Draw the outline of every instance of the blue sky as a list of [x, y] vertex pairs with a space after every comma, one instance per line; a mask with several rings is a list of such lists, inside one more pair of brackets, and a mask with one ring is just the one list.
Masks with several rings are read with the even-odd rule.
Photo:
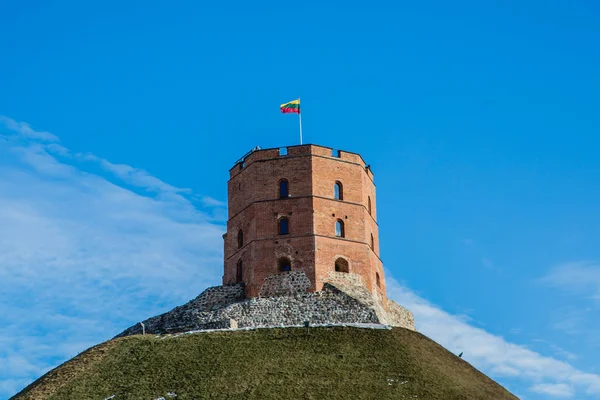
[[418, 329], [469, 361], [523, 399], [591, 399], [600, 397], [600, 125], [600, 24], [600, 6], [593, 1], [417, 2], [252, 2], [231, 1], [222, 4], [197, 2], [3, 2], [0, 6], [0, 372], [0, 399], [9, 397], [50, 368], [140, 320], [179, 305], [220, 280], [228, 168], [253, 146], [272, 147], [298, 144], [297, 117], [279, 114], [278, 105], [301, 95], [305, 141], [358, 152], [372, 165], [377, 185], [382, 258], [386, 267], [390, 296], [414, 311]]

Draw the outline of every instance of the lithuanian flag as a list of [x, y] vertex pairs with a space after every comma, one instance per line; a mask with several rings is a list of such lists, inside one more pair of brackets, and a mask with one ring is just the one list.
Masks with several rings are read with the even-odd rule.
[[280, 105], [280, 109], [282, 113], [296, 113], [300, 114], [300, 99], [298, 99], [287, 103]]

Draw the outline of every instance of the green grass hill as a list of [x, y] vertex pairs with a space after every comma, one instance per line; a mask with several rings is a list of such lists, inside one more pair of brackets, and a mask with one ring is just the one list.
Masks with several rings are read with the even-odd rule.
[[139, 335], [114, 339], [93, 347], [51, 371], [14, 396], [14, 400], [36, 399], [75, 400], [133, 399], [138, 400], [174, 399], [178, 400], [223, 399], [420, 399], [428, 400], [477, 399], [517, 399], [511, 393], [464, 361], [420, 333], [401, 328], [382, 330], [345, 327], [325, 328], [305, 328], [267, 329], [213, 332], [169, 336]]

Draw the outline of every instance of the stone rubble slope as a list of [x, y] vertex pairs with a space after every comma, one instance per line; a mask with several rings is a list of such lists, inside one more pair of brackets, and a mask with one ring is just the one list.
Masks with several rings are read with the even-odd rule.
[[[245, 298], [243, 284], [210, 287], [193, 300], [168, 312], [143, 321], [145, 332], [151, 334], [168, 334], [218, 329], [282, 327], [303, 325], [307, 320], [311, 325], [357, 323], [364, 324], [383, 324], [415, 330], [412, 313], [394, 302], [387, 300], [387, 311], [381, 304], [382, 300], [374, 298], [356, 277], [346, 273], [332, 273], [329, 280], [324, 286], [322, 291], [314, 292], [306, 292], [302, 271], [293, 271], [268, 280], [268, 289], [261, 292], [268, 293], [269, 297]], [[142, 325], [138, 323], [122, 332], [117, 337], [139, 334], [143, 332]]]

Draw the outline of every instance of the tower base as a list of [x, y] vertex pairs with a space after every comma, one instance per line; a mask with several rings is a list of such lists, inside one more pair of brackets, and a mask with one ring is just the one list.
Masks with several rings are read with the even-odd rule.
[[[382, 324], [415, 330], [413, 315], [410, 311], [390, 300], [385, 300], [386, 304], [382, 304], [381, 300], [371, 295], [367, 289], [349, 280], [332, 279], [324, 285], [323, 290], [316, 292], [306, 292], [303, 277], [299, 276], [289, 282], [300, 282], [300, 284], [287, 286], [271, 285], [267, 297], [245, 298], [243, 284], [210, 287], [193, 300], [168, 312], [143, 321], [146, 333], [157, 334], [169, 334], [200, 330], [240, 328], [254, 328], [298, 326], [307, 322], [311, 325], [361, 323]], [[142, 334], [142, 326], [137, 324], [122, 332], [117, 337]], [[349, 273], [342, 276], [347, 279]]]

